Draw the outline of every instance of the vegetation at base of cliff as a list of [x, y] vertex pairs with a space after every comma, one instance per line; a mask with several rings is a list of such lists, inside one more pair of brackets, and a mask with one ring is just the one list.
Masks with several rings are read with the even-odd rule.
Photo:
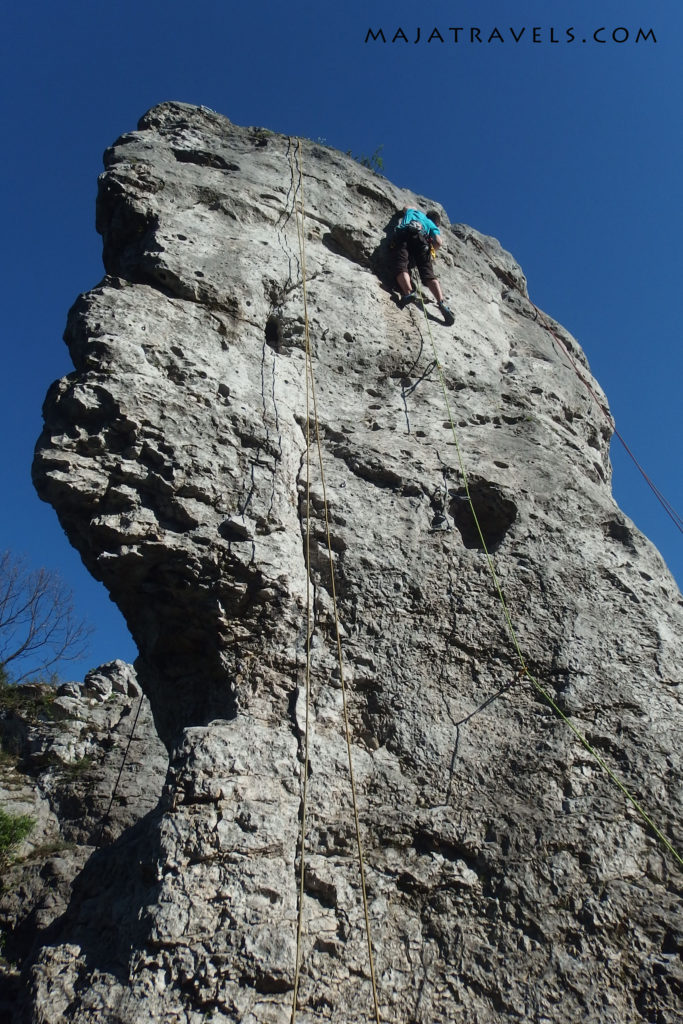
[[0, 868], [4, 868], [10, 863], [13, 851], [31, 832], [35, 825], [35, 820], [28, 815], [16, 815], [6, 812], [0, 808]]

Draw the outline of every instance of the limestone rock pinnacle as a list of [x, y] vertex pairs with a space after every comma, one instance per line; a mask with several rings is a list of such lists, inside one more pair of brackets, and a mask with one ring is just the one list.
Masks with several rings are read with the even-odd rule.
[[[403, 206], [437, 207], [328, 147], [234, 124], [208, 109], [164, 102], [106, 151], [96, 207], [107, 276], [71, 308], [65, 337], [75, 368], [47, 394], [33, 477], [92, 574], [107, 586], [141, 652], [135, 667], [171, 762], [157, 809], [85, 863], [64, 912], [26, 958], [24, 1018], [32, 1022], [273, 1024], [290, 1020], [299, 908], [303, 920], [297, 1020], [360, 1024], [374, 1015], [351, 799], [323, 500], [326, 496], [379, 1006], [384, 1021], [483, 1024], [674, 1024], [682, 1002], [681, 869], [600, 766], [521, 674], [482, 543], [473, 523], [427, 325], [435, 340], [470, 490], [521, 649], [535, 676], [680, 852], [682, 600], [660, 556], [617, 507], [610, 491], [610, 418], [592, 399], [530, 303], [522, 270], [498, 242], [444, 216], [437, 270], [456, 324], [446, 329], [434, 304], [399, 309], [387, 266], [391, 231]], [[313, 430], [308, 488], [304, 284], [297, 214], [303, 202], [307, 308], [325, 496]], [[552, 320], [553, 327], [607, 409], [577, 341]], [[299, 906], [303, 771], [308, 775], [303, 906]], [[310, 707], [306, 713], [306, 600], [312, 593]], [[310, 493], [310, 572], [306, 556], [307, 489]], [[303, 767], [305, 718], [309, 719], [308, 766]]]

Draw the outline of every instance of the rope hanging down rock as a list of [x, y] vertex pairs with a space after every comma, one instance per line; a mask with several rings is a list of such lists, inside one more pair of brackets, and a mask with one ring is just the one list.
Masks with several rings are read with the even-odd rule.
[[418, 293], [429, 335], [455, 445], [460, 470], [467, 499], [486, 559], [489, 571], [500, 602], [509, 634], [520, 664], [520, 676], [528, 678], [536, 691], [567, 726], [627, 799], [651, 830], [679, 864], [683, 868], [683, 858], [669, 840], [657, 826], [635, 797], [558, 705], [530, 670], [520, 646], [497, 573], [486, 543], [471, 495], [466, 471], [448, 395], [443, 371], [432, 332], [421, 287], [418, 281]]
[[[535, 318], [540, 324], [553, 338], [561, 352], [566, 358], [569, 365], [588, 392], [608, 422], [614, 433], [653, 493], [680, 532], [683, 532], [683, 518], [655, 484], [637, 458], [621, 433], [617, 428], [611, 416], [578, 366], [570, 351], [559, 336], [548, 323], [546, 318], [535, 304], [520, 288], [518, 284], [510, 274], [501, 272], [500, 276], [512, 291], [516, 291], [523, 299], [529, 303], [535, 312]], [[469, 239], [481, 253], [485, 253], [483, 246], [475, 239]]]
[[94, 844], [96, 849], [100, 847], [104, 833], [104, 830], [109, 819], [115, 798], [122, 776], [136, 729], [144, 698], [144, 692], [141, 690], [138, 704], [136, 712], [118, 773], [107, 809], [101, 820], [97, 837]]
[[[298, 139], [297, 152], [299, 206], [295, 194], [294, 199], [299, 246], [303, 296], [306, 373], [306, 439], [307, 447], [306, 470], [306, 570], [307, 574], [306, 649], [306, 699], [300, 851], [299, 900], [297, 929], [295, 978], [292, 1007], [291, 1024], [296, 1022], [297, 1000], [301, 967], [301, 948], [305, 870], [305, 846], [310, 707], [310, 643], [311, 633], [310, 578], [310, 405], [313, 409], [314, 430], [321, 482], [336, 639], [337, 655], [342, 697], [343, 719], [347, 751], [350, 783], [369, 962], [376, 1024], [381, 1024], [373, 952], [365, 874], [365, 868], [352, 754], [347, 695], [344, 672], [326, 489], [313, 366], [311, 353], [307, 295], [305, 245], [305, 207], [302, 147]], [[290, 148], [290, 161], [293, 177], [295, 172]]]
[[579, 369], [569, 350], [559, 336], [548, 324], [536, 305], [529, 299], [530, 303], [534, 309], [541, 325], [553, 338], [579, 379], [609, 422], [613, 429], [614, 433], [654, 494], [657, 499], [680, 532], [683, 532], [683, 519], [673, 506], [654, 483], [636, 457], [623, 436], [613, 422], [612, 418], [599, 399], [594, 390]]

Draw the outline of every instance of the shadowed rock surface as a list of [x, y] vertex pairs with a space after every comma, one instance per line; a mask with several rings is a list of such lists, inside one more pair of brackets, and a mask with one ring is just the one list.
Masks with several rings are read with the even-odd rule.
[[[153, 109], [106, 153], [97, 211], [107, 277], [72, 307], [65, 336], [76, 369], [49, 391], [34, 467], [34, 480], [88, 567], [122, 609], [141, 655], [135, 667], [171, 761], [162, 801], [83, 866], [63, 913], [25, 960], [22, 1014], [30, 1022], [284, 1022], [290, 1019], [295, 962], [305, 701], [306, 567], [306, 389], [302, 271], [293, 202], [300, 191], [296, 143], [262, 129], [241, 128], [209, 110], [169, 102]], [[387, 268], [388, 235], [402, 206], [428, 203], [329, 148], [302, 142], [308, 312], [380, 1011], [387, 1022], [675, 1024], [683, 995], [680, 925], [681, 869], [593, 758], [519, 673], [519, 665], [471, 515], [424, 316], [416, 307], [398, 310]], [[497, 242], [444, 216], [438, 271], [456, 323], [446, 330], [433, 303], [427, 306], [473, 497], [522, 648], [534, 674], [681, 850], [681, 596], [656, 550], [618, 509], [610, 493], [609, 424], [528, 301], [523, 272]], [[366, 1022], [373, 1010], [349, 782], [320, 473], [311, 468], [311, 574], [314, 602], [300, 1021]], [[578, 343], [554, 322], [553, 328], [589, 377]]]
[[89, 671], [82, 685], [71, 682], [57, 688], [40, 683], [2, 689], [0, 693], [0, 806], [5, 814], [29, 816], [33, 825], [23, 843], [3, 858], [1, 853], [2, 887], [0, 894], [0, 928], [3, 938], [0, 966], [0, 1019], [10, 1020], [21, 985], [19, 968], [30, 956], [31, 950], [45, 942], [69, 904], [73, 882], [97, 849], [117, 840], [158, 804], [167, 770], [168, 754], [156, 735], [148, 701], [143, 698], [133, 667], [119, 660]]

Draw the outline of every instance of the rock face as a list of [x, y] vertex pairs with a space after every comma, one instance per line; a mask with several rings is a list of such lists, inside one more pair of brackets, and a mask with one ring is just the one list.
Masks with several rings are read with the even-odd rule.
[[[391, 291], [387, 243], [400, 208], [428, 203], [329, 148], [235, 125], [206, 109], [169, 102], [153, 109], [107, 152], [97, 206], [107, 276], [70, 312], [66, 337], [76, 370], [49, 391], [34, 467], [35, 481], [92, 573], [109, 587], [141, 652], [136, 671], [171, 759], [164, 794], [156, 809], [87, 861], [60, 920], [26, 958], [24, 1017], [33, 1022], [284, 1022], [290, 1019], [296, 959], [306, 718], [309, 728], [298, 1021], [362, 1022], [374, 1015], [350, 784], [324, 505], [326, 500], [380, 1018], [405, 1022], [675, 1024], [683, 991], [680, 928], [681, 866], [521, 671], [472, 516], [428, 329], [434, 338], [469, 486], [524, 657], [538, 680], [681, 851], [681, 597], [657, 552], [616, 507], [610, 492], [609, 424], [528, 300], [523, 272], [496, 241], [445, 219], [437, 269], [456, 322], [446, 330], [434, 303], [400, 310]], [[324, 488], [313, 427], [307, 460], [304, 281], [296, 205], [303, 200], [307, 307]], [[577, 343], [558, 324], [548, 321], [604, 403]], [[310, 706], [306, 712], [307, 591], [311, 595]]]
[[5, 689], [0, 694], [0, 806], [5, 814], [28, 816], [33, 827], [13, 857], [0, 855], [3, 885], [0, 894], [0, 928], [3, 938], [0, 962], [0, 1019], [10, 1021], [20, 985], [18, 966], [30, 956], [31, 948], [46, 941], [71, 899], [71, 886], [97, 848], [123, 839], [146, 813], [152, 811], [159, 801], [167, 769], [167, 753], [155, 734], [148, 700], [143, 698], [132, 667], [119, 660], [89, 672], [82, 685], [68, 682], [58, 689], [42, 684]]

